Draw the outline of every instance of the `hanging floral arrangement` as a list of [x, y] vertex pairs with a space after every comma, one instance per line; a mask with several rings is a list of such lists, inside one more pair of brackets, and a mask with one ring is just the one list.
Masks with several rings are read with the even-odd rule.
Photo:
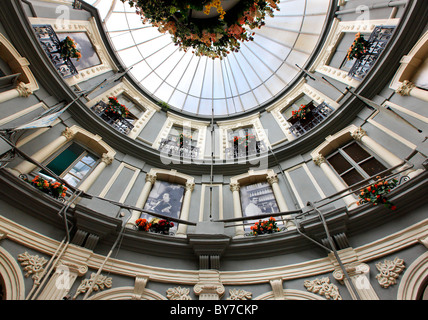
[[109, 116], [113, 118], [127, 118], [130, 114], [129, 109], [125, 106], [122, 104], [120, 104], [117, 98], [113, 96], [108, 98], [109, 101], [106, 108], [104, 109], [104, 113]]
[[140, 218], [136, 220], [135, 223], [138, 229], [144, 231], [149, 231], [150, 227], [151, 227], [151, 223], [146, 220], [148, 219]]
[[362, 33], [357, 33], [354, 41], [350, 48], [348, 49], [347, 54], [347, 60], [359, 59], [360, 58], [367, 52], [370, 46], [368, 41], [363, 38], [365, 37], [360, 34]]
[[383, 205], [388, 208], [395, 211], [396, 207], [393, 203], [388, 200], [387, 195], [394, 187], [396, 187], [398, 180], [394, 179], [387, 181], [382, 179], [378, 176], [376, 182], [365, 188], [360, 190], [358, 205], [366, 203], [371, 203], [374, 205]]
[[[280, 0], [240, 0], [231, 8], [225, 11], [220, 0], [182, 0], [120, 0], [136, 8], [136, 13], [141, 16], [143, 23], [149, 23], [157, 28], [161, 32], [170, 34], [175, 45], [179, 46], [184, 51], [191, 49], [196, 56], [207, 56], [214, 59], [219, 58], [221, 59], [232, 52], [239, 52], [241, 42], [254, 40], [254, 29], [263, 27], [267, 15], [273, 17], [274, 10], [279, 11], [278, 4]], [[201, 18], [196, 18], [191, 14], [195, 12], [203, 12], [207, 17]], [[212, 8], [217, 10], [218, 15], [214, 17], [208, 17]]]
[[252, 230], [250, 234], [252, 235], [271, 234], [269, 233], [279, 232], [280, 230], [277, 225], [275, 218], [271, 217], [270, 216], [269, 220], [260, 220], [257, 222], [252, 226], [249, 228]]
[[297, 110], [293, 110], [292, 113], [292, 118], [295, 119], [305, 119], [308, 114], [310, 111], [309, 107], [307, 105], [303, 105], [303, 103], [300, 108]]
[[233, 141], [235, 146], [243, 146], [247, 147], [252, 144], [255, 143], [256, 139], [255, 135], [253, 134], [247, 133], [244, 137], [240, 136], [234, 136], [234, 137]]
[[68, 36], [65, 39], [60, 42], [60, 49], [59, 49], [61, 57], [65, 59], [75, 58], [78, 60], [82, 57], [80, 51], [75, 47], [77, 46], [74, 40]]
[[154, 233], [168, 234], [170, 229], [174, 226], [174, 223], [170, 221], [164, 219], [154, 218], [152, 220], [148, 221], [148, 220], [144, 218], [140, 218], [135, 221], [136, 227], [137, 225], [138, 230], [156, 232]]
[[64, 198], [66, 195], [67, 188], [62, 184], [58, 182], [53, 182], [49, 180], [49, 181], [37, 175], [34, 178], [31, 182], [32, 185], [43, 192], [48, 194], [57, 199], [60, 198]]

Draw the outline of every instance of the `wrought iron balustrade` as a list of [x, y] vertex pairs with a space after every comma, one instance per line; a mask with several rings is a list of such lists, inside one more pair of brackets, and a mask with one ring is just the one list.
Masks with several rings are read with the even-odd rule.
[[113, 117], [105, 113], [105, 108], [106, 109], [108, 105], [104, 102], [100, 101], [90, 109], [95, 112], [94, 113], [102, 119], [116, 130], [126, 135], [130, 133], [130, 132], [134, 127], [127, 119], [120, 117]]
[[324, 120], [333, 110], [327, 103], [323, 102], [317, 106], [312, 108], [306, 116], [306, 119], [302, 119], [294, 120], [294, 122], [289, 129], [292, 134], [296, 137], [298, 137], [304, 134], [310, 130], [314, 128]]
[[351, 77], [357, 80], [362, 80], [367, 74], [371, 69], [385, 48], [388, 42], [392, 36], [395, 28], [395, 26], [376, 26], [368, 39], [369, 47], [366, 53], [356, 60], [348, 74]]
[[162, 139], [160, 143], [159, 150], [163, 153], [169, 156], [174, 156], [194, 159], [198, 158], [199, 154], [199, 148], [191, 144], [192, 140], [188, 138], [184, 138], [182, 141], [177, 138], [169, 135], [167, 139]]
[[60, 50], [60, 41], [56, 33], [51, 25], [33, 25], [33, 28], [38, 39], [43, 49], [57, 70], [63, 78], [67, 78], [78, 74], [78, 72], [72, 61], [69, 59], [65, 59], [61, 57]]
[[226, 159], [239, 159], [260, 154], [260, 153], [267, 152], [267, 149], [265, 144], [263, 140], [259, 141], [255, 140], [254, 141], [248, 140], [248, 144], [233, 144], [233, 140], [231, 143], [234, 145], [225, 149], [225, 153]]

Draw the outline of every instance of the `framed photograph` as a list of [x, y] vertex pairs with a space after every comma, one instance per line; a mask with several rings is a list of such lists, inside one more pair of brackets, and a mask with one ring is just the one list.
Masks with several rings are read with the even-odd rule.
[[[184, 193], [184, 186], [182, 185], [169, 183], [164, 181], [157, 180], [154, 184], [144, 207], [144, 210], [146, 210], [161, 214], [162, 215], [175, 218], [179, 218], [181, 212], [182, 204]], [[143, 214], [139, 217], [150, 220], [155, 216], [151, 216], [145, 213], [141, 213]], [[173, 229], [177, 227], [177, 223], [174, 223]]]
[[[250, 217], [258, 215], [271, 213], [275, 213], [280, 212], [272, 189], [268, 182], [261, 182], [254, 184], [248, 185], [240, 188], [240, 194], [242, 210], [243, 217]], [[255, 223], [260, 219], [258, 219], [244, 221], [247, 223]], [[249, 229], [252, 225], [247, 225], [244, 229]]]
[[75, 41], [77, 49], [81, 52], [82, 57], [78, 61], [75, 57], [71, 59], [77, 70], [81, 71], [82, 70], [101, 64], [101, 61], [90, 40], [85, 32], [58, 32], [57, 35], [60, 41], [64, 40], [68, 36]]

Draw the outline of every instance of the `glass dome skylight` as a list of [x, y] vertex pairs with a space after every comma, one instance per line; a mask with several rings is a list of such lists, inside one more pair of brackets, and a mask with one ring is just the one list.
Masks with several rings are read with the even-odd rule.
[[248, 111], [265, 104], [283, 92], [300, 72], [296, 65], [304, 66], [310, 57], [317, 44], [323, 28], [329, 8], [330, 0], [280, 0], [280, 11], [275, 11], [274, 18], [267, 17], [265, 26], [255, 30], [254, 41], [242, 43], [239, 53], [232, 53], [222, 60], [194, 56], [191, 51], [184, 52], [174, 45], [169, 34], [163, 34], [149, 24], [144, 25], [134, 9], [119, 0], [85, 0], [90, 4], [97, 8], [113, 45], [125, 68], [132, 68], [129, 73], [147, 94], [159, 101], [168, 103], [173, 109], [201, 116], [211, 116], [212, 110], [215, 116], [222, 117]]

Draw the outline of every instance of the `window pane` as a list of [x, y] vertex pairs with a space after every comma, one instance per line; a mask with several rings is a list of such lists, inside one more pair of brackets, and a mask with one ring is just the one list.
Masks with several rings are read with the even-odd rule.
[[358, 163], [365, 159], [369, 158], [371, 155], [364, 150], [361, 146], [356, 143], [352, 143], [352, 144], [348, 146], [343, 149], [352, 159]]
[[329, 162], [338, 173], [339, 175], [351, 168], [351, 165], [341, 154], [337, 153], [337, 154], [329, 158], [328, 159]]
[[80, 161], [68, 172], [81, 179], [88, 173], [91, 168]]
[[[84, 152], [84, 149], [78, 145], [74, 143], [62, 152], [53, 160], [47, 165], [47, 169], [48, 168], [54, 172], [55, 174], [60, 175]], [[42, 169], [41, 173], [45, 174], [49, 174], [43, 170]]]
[[89, 154], [85, 156], [80, 160], [84, 163], [87, 164], [87, 165], [92, 167], [96, 162], [97, 161], [97, 157], [96, 157], [92, 155]]
[[345, 181], [348, 186], [352, 185], [361, 181], [364, 180], [363, 176], [354, 169], [353, 169], [342, 176], [343, 180]]
[[370, 176], [376, 175], [378, 173], [384, 170], [386, 170], [386, 167], [381, 164], [380, 162], [373, 158], [361, 164], [360, 165], [361, 168]]
[[78, 184], [80, 180], [76, 178], [69, 174], [66, 174], [63, 179], [69, 184], [72, 186], [77, 186], [77, 184]]

